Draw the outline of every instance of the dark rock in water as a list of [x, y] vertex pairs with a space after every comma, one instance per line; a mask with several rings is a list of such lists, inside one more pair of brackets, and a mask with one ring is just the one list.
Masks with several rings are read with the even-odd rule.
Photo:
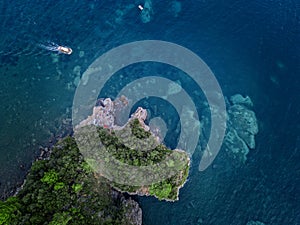
[[142, 224], [142, 211], [137, 202], [133, 200], [129, 197], [129, 198], [124, 197], [124, 195], [119, 192], [115, 191], [115, 199], [120, 199], [120, 201], [124, 207], [130, 209], [126, 211], [125, 216], [130, 222], [131, 220], [133, 224], [137, 225]]
[[100, 106], [105, 107], [105, 105], [103, 101], [105, 100], [103, 99], [98, 99], [96, 102], [95, 106]]

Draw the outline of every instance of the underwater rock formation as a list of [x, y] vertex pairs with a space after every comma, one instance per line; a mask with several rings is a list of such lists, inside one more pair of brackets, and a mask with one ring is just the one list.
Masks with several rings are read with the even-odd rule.
[[146, 0], [143, 6], [143, 9], [141, 13], [141, 19], [143, 23], [147, 23], [151, 21], [153, 14], [152, 4], [151, 0]]
[[230, 98], [230, 103], [228, 103], [228, 107], [227, 111], [228, 115], [227, 120], [227, 132], [225, 138], [225, 144], [227, 152], [233, 153], [234, 158], [240, 158], [244, 162], [246, 161], [249, 150], [255, 148], [255, 136], [258, 132], [258, 127], [257, 120], [255, 114], [251, 109], [253, 105], [252, 101], [248, 96], [244, 98], [243, 96], [239, 95], [235, 95]]
[[249, 96], [243, 97], [243, 96], [239, 94], [235, 94], [237, 95], [234, 95], [230, 97], [230, 100], [234, 106], [236, 104], [243, 105], [249, 107], [253, 107], [253, 103]]
[[171, 95], [180, 93], [182, 90], [182, 89], [180, 81], [176, 81], [177, 83], [177, 84], [173, 82], [168, 85], [167, 94], [167, 96], [170, 96]]
[[181, 12], [182, 8], [181, 2], [175, 0], [175, 1], [170, 2], [169, 11], [174, 15], [172, 16], [177, 17], [180, 12]]

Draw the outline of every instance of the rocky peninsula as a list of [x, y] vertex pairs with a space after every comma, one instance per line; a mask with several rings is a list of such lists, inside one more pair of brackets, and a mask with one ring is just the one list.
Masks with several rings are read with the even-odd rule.
[[159, 136], [159, 131], [153, 132], [149, 129], [151, 128], [144, 123], [147, 117], [147, 111], [140, 107], [132, 114], [127, 123], [121, 126], [116, 124], [118, 112], [122, 110], [126, 105], [128, 100], [123, 96], [113, 102], [110, 98], [99, 100], [99, 105], [94, 107], [93, 114], [83, 121], [76, 127], [74, 136], [83, 155], [86, 160], [93, 169], [97, 177], [104, 177], [109, 180], [114, 188], [121, 192], [126, 192], [130, 194], [147, 195], [151, 195], [156, 197], [161, 200], [173, 201], [178, 200], [179, 190], [186, 182], [189, 170], [190, 160], [187, 153], [180, 149], [171, 150], [163, 145]]
[[[73, 136], [65, 137], [57, 143], [47, 152], [42, 151], [41, 156], [33, 163], [24, 183], [14, 196], [10, 197], [4, 202], [0, 201], [0, 225], [37, 224], [61, 225], [66, 224], [129, 224], [138, 225], [142, 224], [142, 211], [137, 203], [129, 197], [125, 197], [122, 193], [154, 196], [161, 200], [173, 201], [178, 200], [179, 190], [187, 180], [190, 163], [188, 155], [183, 150], [171, 150], [162, 144], [158, 133], [153, 133], [145, 123], [147, 111], [139, 107], [124, 126], [116, 126], [116, 115], [126, 104], [127, 99], [123, 96], [114, 101], [110, 99], [101, 99], [94, 108], [93, 114], [79, 124], [76, 128]], [[88, 137], [88, 142], [81, 142]], [[125, 164], [129, 170], [124, 169]], [[125, 178], [127, 182], [120, 178]]]

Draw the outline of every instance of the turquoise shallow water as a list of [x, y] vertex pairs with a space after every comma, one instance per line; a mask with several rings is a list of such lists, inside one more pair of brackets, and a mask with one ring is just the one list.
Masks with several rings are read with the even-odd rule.
[[[245, 1], [241, 0], [215, 1], [181, 1], [181, 10], [176, 17], [170, 1], [153, 1], [153, 19], [147, 24], [142, 23], [137, 5], [142, 3], [134, 0], [132, 9], [127, 1], [13, 1], [3, 0], [0, 4], [0, 80], [0, 94], [1, 98], [0, 113], [1, 128], [0, 139], [0, 191], [4, 194], [23, 179], [26, 169], [39, 151], [39, 146], [45, 146], [55, 137], [65, 133], [69, 123], [74, 92], [79, 75], [99, 56], [108, 50], [121, 44], [139, 40], [154, 39], [169, 41], [186, 47], [200, 56], [211, 68], [220, 84], [225, 96], [230, 96], [237, 93], [248, 95], [252, 98], [260, 129], [256, 140], [257, 146], [248, 156], [246, 164], [240, 168], [236, 168], [228, 163], [221, 151], [212, 167], [203, 172], [197, 170], [198, 154], [194, 154], [189, 180], [180, 193], [180, 201], [175, 203], [159, 202], [153, 198], [137, 198], [143, 209], [143, 224], [245, 224], [250, 220], [257, 220], [270, 224], [300, 224], [299, 192], [300, 186], [299, 149], [300, 145], [299, 128], [299, 114], [300, 32], [300, 4], [296, 1]], [[167, 67], [146, 66], [141, 68], [133, 66], [124, 71], [129, 81], [141, 77], [143, 73], [168, 74]], [[50, 41], [72, 47], [74, 52], [70, 56], [47, 51], [38, 47], [38, 44], [46, 44]], [[119, 80], [115, 79], [107, 88], [105, 95], [113, 97], [127, 79]], [[185, 88], [192, 88], [187, 80]]]

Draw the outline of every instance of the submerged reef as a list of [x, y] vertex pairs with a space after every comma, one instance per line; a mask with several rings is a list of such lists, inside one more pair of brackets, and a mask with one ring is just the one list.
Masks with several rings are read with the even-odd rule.
[[153, 12], [152, 5], [152, 1], [150, 0], [146, 0], [143, 6], [143, 9], [141, 13], [141, 21], [144, 23], [148, 23], [152, 20]]
[[235, 158], [239, 158], [241, 162], [245, 162], [250, 149], [255, 149], [255, 136], [258, 132], [258, 127], [257, 120], [255, 114], [252, 110], [253, 104], [249, 96], [244, 97], [238, 94], [231, 97], [228, 103], [228, 107], [227, 112], [228, 115], [227, 120], [227, 132], [225, 138], [225, 146], [226, 150], [229, 154]]
[[74, 138], [67, 137], [56, 144], [51, 153], [49, 159], [39, 160], [33, 163], [22, 189], [14, 196], [9, 198], [4, 202], [0, 202], [0, 225], [29, 224], [48, 224], [52, 225], [77, 224], [141, 224], [141, 210], [136, 202], [130, 199], [126, 199], [122, 194], [113, 190], [106, 179], [96, 178], [90, 166], [84, 161], [83, 157], [80, 153]]
[[169, 4], [169, 12], [173, 14], [174, 17], [178, 17], [178, 15], [181, 11], [182, 10], [182, 6], [181, 2], [174, 0], [176, 1], [171, 1]]
[[[253, 110], [253, 105], [252, 101], [249, 96], [244, 97], [239, 94], [237, 94], [230, 97], [229, 100], [226, 98], [226, 108], [227, 117], [226, 126], [227, 126], [222, 148], [225, 150], [225, 158], [230, 158], [234, 166], [239, 166], [246, 162], [248, 153], [251, 149], [255, 149], [255, 137], [258, 132], [258, 123], [255, 114]], [[208, 131], [210, 128], [210, 120], [209, 122], [210, 115], [209, 108], [207, 104], [203, 102], [203, 115], [201, 119], [202, 136], [201, 138], [202, 148], [205, 148], [206, 142], [210, 134]], [[221, 157], [223, 157], [221, 152]]]
[[120, 111], [120, 102], [126, 103], [126, 99], [124, 96], [113, 102], [110, 98], [102, 100], [99, 106], [95, 106], [93, 110], [93, 114], [83, 121], [76, 127], [74, 135], [85, 158], [99, 177], [104, 177], [110, 180], [113, 187], [121, 192], [126, 192], [130, 194], [147, 195], [155, 196], [159, 199], [173, 201], [178, 199], [179, 189], [183, 186], [187, 179], [190, 161], [188, 154], [181, 150], [171, 150], [162, 144], [160, 138], [154, 134], [144, 122], [147, 117], [147, 111], [140, 107], [133, 113], [131, 117], [125, 125], [119, 126], [115, 124], [115, 117], [116, 111]]

